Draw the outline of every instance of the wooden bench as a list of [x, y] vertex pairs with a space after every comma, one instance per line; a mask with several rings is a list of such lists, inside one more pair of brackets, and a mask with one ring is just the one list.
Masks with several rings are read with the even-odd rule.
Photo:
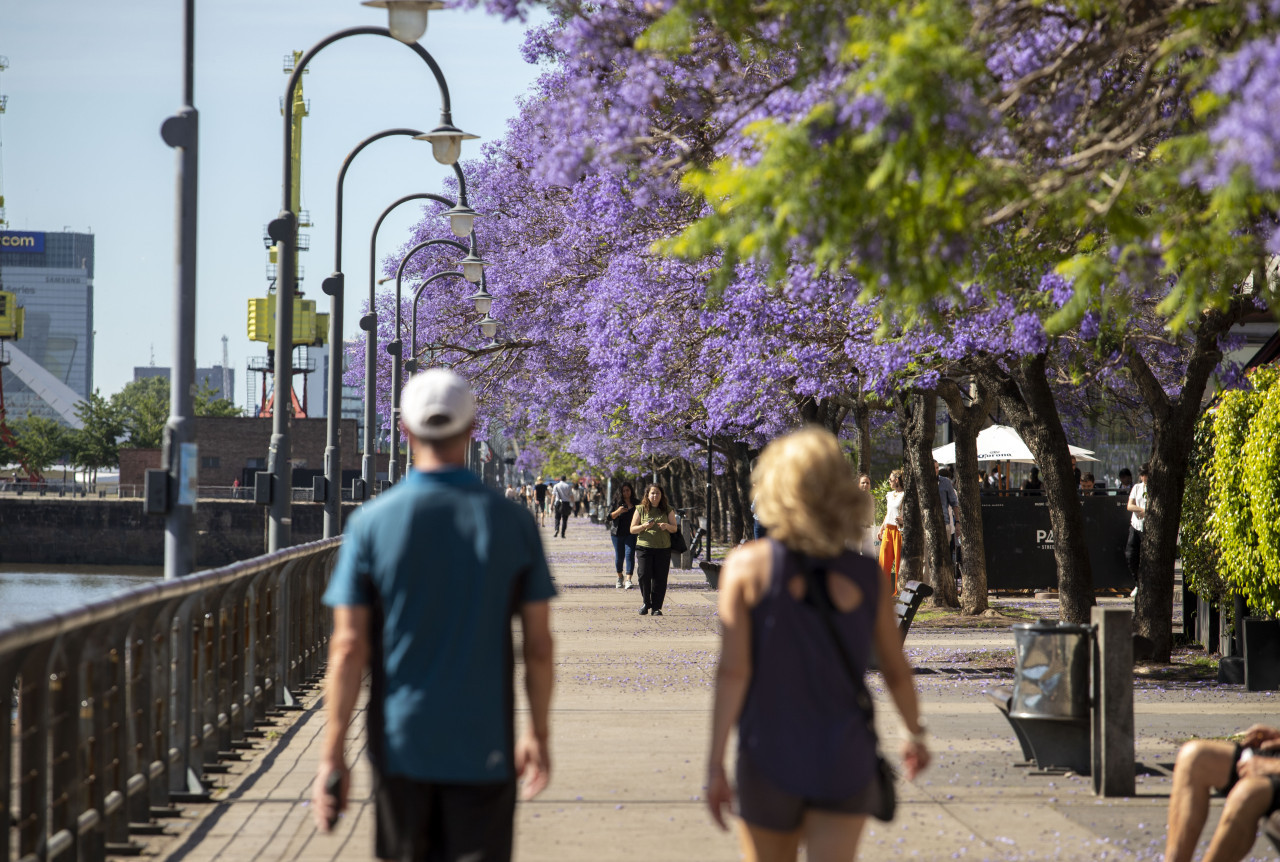
[[919, 581], [913, 580], [907, 582], [899, 592], [895, 604], [895, 616], [902, 642], [904, 642], [916, 614], [919, 608], [925, 599], [933, 595], [934, 589], [929, 585]]

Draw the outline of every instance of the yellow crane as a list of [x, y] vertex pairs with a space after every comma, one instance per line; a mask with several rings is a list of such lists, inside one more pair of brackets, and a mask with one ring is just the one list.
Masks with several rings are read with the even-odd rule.
[[[268, 356], [251, 358], [248, 365], [249, 372], [261, 373], [261, 393], [258, 416], [271, 417], [275, 405], [276, 393], [267, 393], [267, 379], [274, 364], [276, 302], [277, 248], [264, 231], [264, 241], [268, 250], [268, 272], [269, 286], [267, 296], [248, 300], [247, 331], [250, 340], [267, 343]], [[301, 289], [295, 289], [294, 296], [292, 343], [288, 349], [304, 348], [304, 356], [294, 355], [293, 373], [303, 375], [303, 398], [300, 404], [296, 393], [291, 392], [287, 401], [296, 417], [305, 418], [307, 414], [306, 392], [307, 375], [316, 371], [315, 361], [305, 354], [305, 348], [327, 344], [329, 314], [316, 312], [316, 301], [306, 299]], [[309, 113], [308, 104], [303, 95], [303, 87], [300, 82], [293, 97], [291, 137], [292, 185], [290, 192], [291, 211], [299, 214], [299, 227], [311, 227], [309, 213], [301, 208], [300, 191], [302, 132], [302, 121]], [[303, 52], [296, 51], [285, 57], [284, 70], [286, 74], [292, 72]], [[309, 250], [309, 235], [299, 233], [297, 247], [298, 252]], [[302, 280], [303, 268], [298, 266], [298, 282]]]

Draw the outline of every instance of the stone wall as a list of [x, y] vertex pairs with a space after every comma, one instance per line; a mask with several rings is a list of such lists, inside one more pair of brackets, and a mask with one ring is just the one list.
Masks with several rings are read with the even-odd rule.
[[[76, 564], [81, 565], [164, 565], [164, 516], [143, 514], [141, 500], [118, 500], [25, 497], [0, 499], [0, 563]], [[195, 514], [197, 537], [195, 564], [201, 568], [222, 566], [265, 553], [267, 510], [248, 501], [200, 500]], [[295, 545], [320, 539], [323, 531], [323, 506], [315, 503], [293, 503], [293, 541]], [[355, 508], [355, 504], [344, 504], [344, 520]]]

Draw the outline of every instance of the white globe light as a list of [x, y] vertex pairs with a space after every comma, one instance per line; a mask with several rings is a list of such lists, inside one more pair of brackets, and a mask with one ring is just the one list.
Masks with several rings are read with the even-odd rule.
[[493, 338], [496, 334], [498, 325], [498, 321], [486, 315], [479, 323], [479, 327], [482, 333], [486, 337]]
[[414, 140], [422, 140], [429, 141], [432, 145], [433, 156], [437, 162], [446, 165], [452, 165], [456, 163], [461, 154], [461, 144], [463, 140], [477, 140], [478, 136], [465, 132], [451, 125], [446, 123], [424, 134], [415, 136]]
[[363, 5], [376, 8], [385, 8], [388, 12], [388, 28], [393, 38], [408, 44], [416, 43], [424, 34], [427, 28], [429, 11], [442, 10], [446, 5], [440, 0], [364, 0]]

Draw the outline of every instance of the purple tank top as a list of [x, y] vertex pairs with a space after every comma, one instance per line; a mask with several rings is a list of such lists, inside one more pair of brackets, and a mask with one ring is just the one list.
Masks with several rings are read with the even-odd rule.
[[[820, 608], [808, 597], [794, 600], [786, 585], [790, 578], [804, 574], [803, 559], [772, 539], [772, 564], [768, 590], [751, 612], [752, 636], [752, 676], [739, 721], [739, 748], [758, 771], [788, 793], [810, 799], [841, 800], [860, 792], [874, 775], [876, 743], [855, 700], [853, 684], [822, 619]], [[848, 550], [835, 559], [823, 561], [824, 570], [849, 580], [863, 591], [864, 601], [849, 613], [834, 612], [836, 628], [857, 671], [863, 674], [873, 647], [873, 630], [883, 577], [875, 560]]]

